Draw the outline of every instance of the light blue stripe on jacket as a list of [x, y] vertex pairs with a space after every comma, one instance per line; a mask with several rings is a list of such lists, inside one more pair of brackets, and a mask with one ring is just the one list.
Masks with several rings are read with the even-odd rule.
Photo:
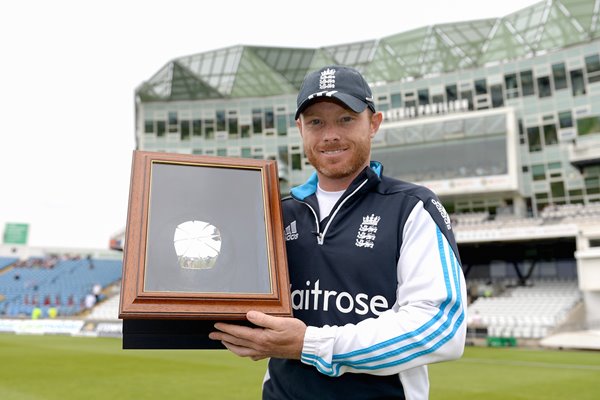
[[[453, 337], [464, 320], [464, 311], [462, 307], [462, 298], [460, 284], [459, 264], [455, 255], [449, 246], [446, 254], [444, 243], [446, 242], [438, 227], [436, 231], [437, 235], [438, 247], [447, 295], [445, 301], [440, 304], [438, 312], [427, 322], [415, 330], [367, 348], [343, 354], [334, 355], [331, 364], [316, 355], [302, 354], [302, 361], [313, 365], [322, 373], [331, 376], [338, 376], [342, 366], [346, 365], [356, 370], [372, 370], [381, 369], [401, 364], [406, 363], [416, 358], [433, 352]], [[437, 329], [425, 337], [417, 341], [375, 356], [368, 357], [369, 354], [379, 351], [389, 346], [395, 346], [400, 342], [414, 338], [422, 334], [437, 323], [439, 323]], [[423, 349], [400, 358], [396, 358], [403, 354], [419, 348]], [[366, 358], [350, 360], [360, 356], [367, 356]], [[446, 260], [447, 253], [449, 255], [450, 266]], [[452, 321], [457, 313], [459, 313], [453, 325]], [[452, 324], [452, 330], [444, 334]], [[373, 365], [363, 365], [377, 362], [381, 362]], [[440, 340], [434, 341], [441, 336]], [[446, 309], [452, 304], [449, 310]]]

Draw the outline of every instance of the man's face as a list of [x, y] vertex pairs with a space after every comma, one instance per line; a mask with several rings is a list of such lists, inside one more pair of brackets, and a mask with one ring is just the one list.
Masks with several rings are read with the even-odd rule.
[[369, 164], [370, 157], [371, 141], [377, 131], [382, 119], [382, 113], [371, 113], [368, 109], [358, 114], [346, 108], [331, 100], [315, 102], [304, 110], [297, 122], [303, 140], [304, 150], [310, 163], [315, 167], [319, 174], [320, 186], [325, 190], [342, 190]]

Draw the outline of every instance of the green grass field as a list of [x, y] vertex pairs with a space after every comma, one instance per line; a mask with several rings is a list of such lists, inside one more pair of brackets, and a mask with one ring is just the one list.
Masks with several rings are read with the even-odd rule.
[[[78, 338], [62, 336], [24, 336], [1, 334], [0, 339], [0, 400], [67, 399], [145, 399], [258, 399], [266, 362], [254, 362], [236, 357], [226, 351], [134, 350], [121, 350], [121, 339], [105, 338]], [[518, 349], [476, 348], [469, 347], [460, 361], [430, 365], [431, 399], [453, 400], [458, 399], [545, 399], [600, 399], [600, 352], [547, 351]]]

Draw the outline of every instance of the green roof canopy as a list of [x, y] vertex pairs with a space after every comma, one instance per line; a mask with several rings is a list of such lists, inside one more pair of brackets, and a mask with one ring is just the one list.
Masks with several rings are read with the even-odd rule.
[[595, 8], [596, 0], [545, 0], [501, 18], [477, 20], [428, 26], [375, 40], [309, 49], [270, 47], [236, 46], [178, 58], [169, 62], [151, 78], [138, 87], [136, 92], [141, 101], [165, 101], [266, 96], [296, 93], [306, 73], [327, 64], [339, 64], [352, 66], [360, 70], [370, 82], [389, 82], [481, 66], [491, 62], [499, 62], [527, 57], [595, 39], [600, 36], [599, 19], [600, 10]]

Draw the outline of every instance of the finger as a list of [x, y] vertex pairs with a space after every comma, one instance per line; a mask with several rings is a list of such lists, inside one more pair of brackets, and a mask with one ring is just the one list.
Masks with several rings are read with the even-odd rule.
[[237, 325], [233, 324], [221, 323], [219, 322], [214, 325], [215, 328], [220, 331], [231, 335], [236, 337], [245, 339], [250, 340], [260, 333], [258, 329], [245, 326]]
[[251, 349], [257, 349], [257, 343], [250, 341], [222, 332], [212, 332], [208, 335], [210, 339], [229, 343], [236, 346]]
[[265, 356], [254, 349], [242, 346], [226, 341], [222, 341], [222, 344], [229, 350], [235, 354], [242, 357], [248, 357], [254, 360], [261, 359]]
[[252, 323], [260, 327], [267, 328], [275, 330], [281, 326], [280, 321], [281, 317], [276, 317], [257, 311], [249, 311], [246, 315], [247, 319]]

